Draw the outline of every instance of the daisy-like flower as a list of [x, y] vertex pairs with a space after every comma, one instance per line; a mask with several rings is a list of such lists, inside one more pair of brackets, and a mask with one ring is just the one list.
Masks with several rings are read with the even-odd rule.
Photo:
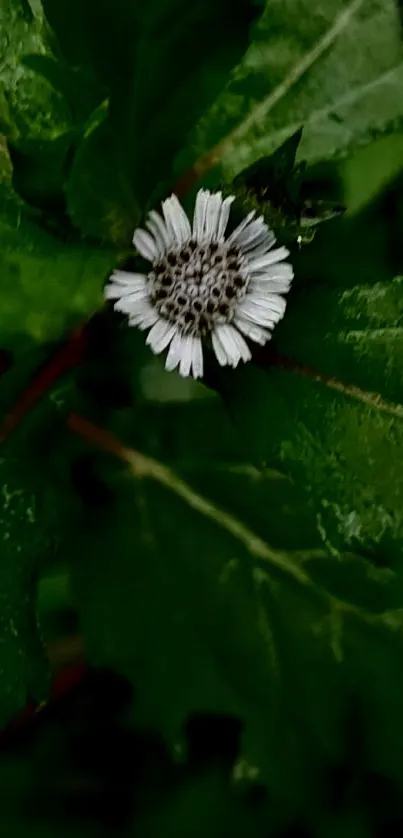
[[177, 197], [173, 195], [162, 203], [162, 215], [151, 210], [146, 221], [147, 230], [136, 229], [132, 241], [140, 255], [152, 264], [147, 275], [115, 270], [105, 289], [105, 298], [115, 300], [114, 308], [128, 316], [129, 324], [149, 331], [146, 341], [156, 355], [168, 348], [165, 366], [170, 371], [178, 367], [182, 376], [203, 377], [203, 342], [210, 342], [220, 365], [237, 366], [240, 360], [249, 361], [252, 355], [244, 337], [263, 346], [270, 339], [273, 327], [283, 316], [286, 306], [284, 295], [289, 289], [293, 276], [292, 266], [284, 261], [289, 254], [285, 247], [274, 249], [275, 236], [261, 217], [256, 219], [254, 212], [249, 213], [229, 237], [225, 237], [233, 196], [222, 199], [222, 194], [200, 189], [197, 195], [192, 226]]

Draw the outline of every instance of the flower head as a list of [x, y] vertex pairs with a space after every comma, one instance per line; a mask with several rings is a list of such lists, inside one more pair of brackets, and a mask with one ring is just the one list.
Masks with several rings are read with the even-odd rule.
[[105, 290], [105, 298], [116, 300], [113, 308], [128, 315], [130, 325], [149, 330], [147, 341], [155, 355], [169, 347], [165, 364], [167, 371], [178, 367], [181, 376], [203, 376], [203, 341], [210, 341], [219, 363], [236, 367], [240, 360], [250, 361], [251, 353], [245, 338], [262, 345], [270, 339], [273, 327], [283, 316], [286, 306], [283, 295], [288, 291], [293, 277], [293, 267], [284, 261], [289, 254], [285, 247], [274, 249], [275, 237], [261, 217], [256, 219], [254, 212], [249, 213], [229, 237], [225, 236], [233, 196], [222, 199], [222, 194], [200, 189], [197, 195], [192, 226], [177, 197], [173, 195], [162, 203], [162, 216], [154, 210], [150, 212], [146, 221], [147, 230], [136, 229], [132, 241], [140, 255], [152, 264], [147, 275], [115, 270]]

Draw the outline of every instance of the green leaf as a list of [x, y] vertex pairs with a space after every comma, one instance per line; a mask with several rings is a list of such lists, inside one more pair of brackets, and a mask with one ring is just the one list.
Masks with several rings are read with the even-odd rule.
[[53, 88], [62, 96], [68, 107], [72, 125], [81, 128], [95, 108], [105, 99], [107, 90], [90, 71], [81, 66], [70, 65], [59, 55], [55, 56], [48, 54], [31, 53], [23, 56], [23, 65], [46, 79]]
[[91, 314], [102, 303], [102, 288], [106, 277], [116, 262], [118, 254], [79, 242], [62, 242], [39, 228], [29, 219], [23, 208], [14, 207], [2, 220], [0, 226], [2, 245], [0, 260], [1, 264], [1, 275], [0, 284], [3, 302], [0, 317], [2, 347], [14, 349], [28, 340], [41, 344], [60, 339], [66, 331]]
[[378, 561], [394, 562], [401, 555], [403, 530], [400, 510], [402, 502], [400, 472], [403, 465], [403, 425], [401, 355], [401, 278], [391, 282], [337, 289], [315, 286], [295, 294], [283, 323], [276, 333], [278, 349], [289, 358], [272, 367], [269, 355], [264, 352], [261, 361], [268, 369], [258, 369], [250, 365], [230, 375], [221, 376], [222, 392], [255, 462], [277, 465], [285, 469], [304, 489], [322, 530], [325, 541], [337, 549], [364, 549]]
[[[299, 244], [311, 242], [317, 225], [340, 215], [346, 210], [340, 203], [334, 203], [338, 190], [336, 185], [339, 179], [336, 171], [324, 173], [323, 166], [313, 167], [307, 171], [306, 162], [296, 163], [296, 157], [302, 134], [301, 129], [292, 135], [271, 155], [261, 158], [238, 174], [227, 191], [241, 199], [245, 214], [252, 210], [263, 216], [267, 224], [275, 233], [280, 242], [286, 243], [297, 240]], [[330, 193], [333, 200], [329, 200], [329, 179], [332, 183]]]
[[268, 154], [303, 125], [304, 133], [300, 148], [301, 157], [310, 161], [322, 160], [352, 151], [357, 145], [370, 141], [376, 134], [392, 129], [402, 117], [401, 87], [403, 71], [399, 16], [394, 0], [387, 0], [381, 3], [376, 0], [335, 0], [314, 4], [306, 0], [289, 0], [281, 3], [268, 3], [261, 23], [255, 33], [254, 41], [228, 87], [201, 123], [176, 164], [181, 170], [205, 155], [199, 171], [221, 161], [227, 179], [258, 158]]
[[[78, 488], [86, 506], [63, 550], [72, 567], [73, 589], [89, 658], [95, 665], [116, 668], [133, 682], [136, 692], [135, 718], [160, 730], [172, 747], [181, 743], [185, 724], [193, 714], [213, 713], [238, 717], [244, 725], [240, 758], [270, 787], [274, 802], [280, 809], [286, 797], [291, 818], [309, 798], [315, 801], [324, 764], [345, 758], [344, 726], [351, 700], [358, 700], [366, 708], [378, 699], [378, 730], [387, 731], [390, 724], [390, 693], [377, 692], [378, 666], [393, 669], [401, 652], [399, 612], [403, 591], [395, 574], [350, 551], [335, 568], [331, 552], [323, 543], [323, 526], [306, 502], [306, 493], [274, 468], [260, 471], [241, 458], [238, 446], [215, 402], [194, 405], [126, 410], [124, 445], [134, 442], [148, 456], [126, 449], [127, 467], [118, 468], [95, 454], [86, 478], [82, 472]], [[403, 760], [385, 768], [385, 750], [371, 744], [371, 767], [403, 776]], [[370, 722], [365, 715], [364, 737], [371, 737]], [[380, 649], [373, 662], [369, 650], [372, 643]], [[104, 484], [104, 492], [94, 491], [95, 478]], [[171, 451], [169, 467], [162, 462], [166, 450]], [[260, 411], [261, 421], [268, 424], [267, 415]], [[312, 772], [305, 772], [308, 757]]]
[[157, 185], [159, 179], [167, 180], [172, 174], [172, 162], [174, 155], [181, 147], [185, 137], [227, 83], [231, 70], [243, 54], [248, 43], [249, 27], [257, 11], [249, 0], [224, 1], [220, 3], [202, 0], [190, 4], [181, 0], [176, 0], [169, 6], [160, 0], [156, 0], [148, 6], [141, 23], [136, 59], [136, 75], [142, 77], [143, 68], [147, 67], [146, 84], [136, 86], [131, 107], [134, 135], [137, 147], [135, 175], [141, 194], [148, 199], [152, 187]]
[[140, 12], [137, 4], [122, 0], [116, 0], [112, 6], [109, 0], [100, 0], [96, 3], [91, 0], [83, 4], [78, 0], [47, 0], [43, 10], [47, 20], [54, 33], [64, 59], [71, 68], [75, 67], [90, 77], [97, 78], [107, 91], [114, 90], [131, 83], [133, 68], [133, 54], [136, 44]]
[[296, 162], [296, 158], [303, 133], [302, 127], [292, 135], [272, 154], [257, 161], [242, 171], [234, 180], [234, 186], [243, 185], [248, 189], [258, 192], [262, 189], [269, 186], [278, 186], [289, 178], [295, 168]]
[[12, 183], [14, 188], [21, 198], [33, 207], [46, 212], [51, 212], [55, 215], [62, 214], [65, 209], [64, 183], [69, 164], [69, 155], [74, 137], [70, 130], [55, 139], [42, 141], [36, 140], [18, 145], [8, 142], [8, 149], [13, 170]]
[[66, 192], [69, 214], [75, 226], [86, 233], [103, 240], [126, 247], [130, 245], [133, 231], [140, 221], [141, 211], [136, 201], [121, 160], [121, 150], [117, 142], [110, 117], [106, 116], [89, 129], [78, 147], [72, 166]]

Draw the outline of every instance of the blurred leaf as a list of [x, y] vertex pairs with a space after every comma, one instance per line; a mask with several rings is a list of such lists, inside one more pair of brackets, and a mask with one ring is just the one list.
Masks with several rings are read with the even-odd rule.
[[1, 590], [0, 647], [0, 728], [21, 711], [29, 699], [39, 702], [46, 697], [48, 688], [48, 666], [37, 623], [35, 610], [36, 584], [40, 566], [49, 558], [51, 542], [42, 522], [41, 498], [36, 480], [32, 480], [30, 471], [13, 457], [0, 460], [1, 476], [0, 528], [1, 550], [0, 566]]
[[[115, 468], [104, 458], [94, 456], [95, 472], [109, 490], [94, 506], [93, 491], [82, 483], [83, 514], [76, 522], [73, 535], [63, 549], [72, 567], [73, 587], [90, 662], [117, 669], [134, 683], [138, 700], [135, 718], [158, 727], [172, 746], [180, 743], [184, 725], [191, 714], [208, 713], [236, 716], [243, 722], [242, 756], [269, 788], [280, 807], [286, 803], [291, 817], [307, 800], [317, 800], [324, 761], [342, 759], [345, 752], [343, 728], [350, 700], [378, 701], [378, 726], [382, 731], [390, 725], [390, 696], [387, 690], [377, 697], [368, 682], [378, 682], [377, 666], [394, 667], [401, 652], [399, 612], [403, 591], [394, 573], [377, 567], [370, 559], [350, 552], [334, 568], [331, 553], [323, 545], [323, 525], [306, 503], [306, 487], [299, 489], [272, 468], [260, 472], [241, 459], [235, 439], [226, 450], [226, 423], [216, 403], [196, 403], [191, 407], [137, 408], [135, 416], [127, 410], [125, 444], [133, 440], [141, 450], [162, 458], [169, 449], [171, 468], [135, 453], [126, 455], [132, 467]], [[370, 764], [385, 769], [385, 751], [373, 747]], [[367, 648], [374, 642], [387, 658], [372, 660]], [[391, 770], [403, 779], [403, 761], [397, 759]], [[260, 410], [261, 422], [268, 424], [267, 415]], [[371, 675], [359, 681], [369, 667]], [[309, 758], [310, 776], [305, 769]]]
[[400, 92], [403, 77], [402, 52], [398, 11], [394, 1], [334, 0], [313, 4], [307, 0], [286, 0], [286, 2], [267, 3], [266, 10], [251, 47], [236, 71], [233, 80], [191, 137], [187, 147], [177, 160], [177, 170], [183, 169], [208, 152], [207, 167], [222, 160], [225, 175], [229, 178], [258, 158], [268, 154], [303, 125], [304, 131], [300, 149], [301, 157], [312, 162], [352, 151], [357, 145], [370, 141], [378, 133], [391, 130], [402, 117], [402, 102]]

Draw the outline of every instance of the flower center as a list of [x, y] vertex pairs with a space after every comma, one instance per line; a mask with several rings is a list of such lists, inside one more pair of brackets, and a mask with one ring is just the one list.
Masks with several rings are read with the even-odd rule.
[[161, 260], [153, 264], [153, 269], [148, 276], [148, 291], [150, 300], [160, 315], [178, 326], [183, 334], [202, 336], [213, 330], [216, 324], [231, 321], [237, 304], [244, 297], [248, 283], [248, 276], [245, 269], [245, 261], [238, 248], [227, 243], [212, 243], [200, 244], [192, 240], [178, 252], [171, 251]]

